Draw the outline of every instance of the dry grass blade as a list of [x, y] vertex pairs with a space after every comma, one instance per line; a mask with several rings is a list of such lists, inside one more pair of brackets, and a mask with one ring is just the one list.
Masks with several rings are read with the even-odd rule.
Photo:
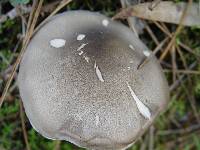
[[27, 30], [27, 35], [25, 41], [24, 50], [26, 48], [30, 40], [34, 30], [36, 23], [40, 13], [40, 11], [42, 7], [43, 1], [45, 0], [40, 0], [39, 5], [38, 3], [38, 8], [37, 8], [35, 13], [34, 16], [34, 17], [30, 26], [30, 28], [31, 29]]
[[140, 150], [146, 150], [147, 148], [147, 147], [149, 140], [149, 136], [151, 135], [147, 134], [146, 134], [144, 138], [142, 138], [144, 139], [139, 142], [141, 143]]
[[[28, 29], [25, 37], [23, 46], [21, 51], [13, 67], [13, 69], [9, 78], [7, 82], [2, 95], [0, 101], [0, 109], [6, 96], [8, 90], [13, 79], [15, 73], [18, 67], [23, 55], [28, 44], [33, 34], [47, 21], [61, 9], [65, 6], [70, 2], [73, 0], [63, 0], [60, 4], [45, 20], [34, 30], [37, 20], [38, 17], [40, 13], [42, 6], [44, 0], [40, 0], [37, 8], [35, 7], [34, 6], [31, 13], [31, 17], [30, 15], [28, 25], [27, 29]], [[34, 2], [33, 7], [35, 4]], [[35, 15], [34, 13], [35, 11]], [[29, 23], [30, 22], [32, 23]]]
[[155, 130], [155, 127], [153, 126], [151, 126], [149, 132], [150, 137], [149, 135], [150, 139], [149, 137], [149, 143], [148, 150], [154, 150], [154, 140], [155, 134], [154, 136], [155, 132], [154, 134]]
[[184, 55], [181, 50], [179, 46], [177, 45], [176, 44], [176, 48], [182, 62], [185, 69], [188, 70], [188, 67], [187, 62], [184, 56]]
[[163, 32], [167, 35], [167, 36], [172, 37], [171, 33], [160, 24], [156, 21], [153, 21], [153, 24], [154, 22], [156, 26]]
[[[127, 20], [128, 23], [130, 28], [131, 28], [137, 37], [139, 37], [139, 33], [142, 32], [143, 28], [144, 27], [141, 27], [140, 23], [138, 19], [139, 18], [133, 17], [128, 17]], [[131, 5], [133, 4], [131, 3], [132, 1], [134, 5], [134, 2], [136, 1], [132, 0], [120, 0], [122, 7], [123, 8], [129, 7]], [[140, 25], [140, 27], [138, 30], [138, 25], [139, 27]]]
[[[200, 55], [194, 52], [191, 48], [180, 41], [177, 43], [175, 44], [177, 44], [181, 47], [183, 48], [190, 53], [194, 55], [196, 56], [194, 57], [198, 57], [196, 58], [200, 57]], [[165, 28], [157, 22], [155, 21], [153, 21], [158, 28], [165, 33], [168, 37], [172, 38], [173, 37], [171, 33], [166, 29], [165, 30], [166, 26]]]
[[[193, 74], [200, 75], [200, 71], [194, 70], [179, 70], [181, 69], [173, 71], [176, 73], [185, 74]], [[169, 73], [167, 72], [172, 72], [172, 70], [165, 69], [164, 72]]]
[[54, 149], [55, 150], [60, 150], [61, 145], [61, 141], [56, 141], [56, 143]]
[[192, 125], [186, 128], [180, 129], [172, 129], [161, 131], [160, 130], [157, 134], [161, 136], [165, 136], [169, 135], [173, 134], [171, 135], [178, 134], [184, 134], [188, 133], [193, 132], [200, 129], [200, 124], [194, 124], [196, 125]]
[[[170, 86], [170, 92], [171, 92], [177, 88], [180, 84], [180, 83], [184, 81], [182, 80], [185, 80], [186, 74], [182, 74], [179, 78], [180, 79], [175, 80], [177, 81], [175, 82], [171, 85]], [[191, 65], [187, 68], [191, 70], [195, 68], [197, 64], [197, 61], [193, 62], [195, 63], [189, 64]]]
[[34, 32], [34, 33], [38, 31], [42, 25], [43, 25], [48, 21], [49, 21], [50, 18], [55, 15], [58, 11], [71, 2], [73, 1], [71, 0], [63, 0], [51, 14], [39, 25], [37, 27]]
[[26, 146], [26, 148], [27, 150], [31, 150], [28, 140], [27, 133], [25, 125], [24, 114], [23, 109], [23, 105], [21, 99], [19, 103], [20, 103], [20, 114], [21, 122], [23, 133], [24, 138]]
[[187, 6], [185, 8], [181, 16], [180, 20], [179, 25], [176, 30], [174, 34], [173, 35], [173, 36], [170, 42], [160, 57], [160, 59], [158, 60], [162, 61], [165, 57], [170, 49], [174, 43], [177, 35], [179, 34], [181, 30], [183, 25], [183, 20], [184, 22], [186, 15], [187, 17], [187, 13], [189, 9], [190, 7], [191, 9], [192, 1], [194, 0], [189, 0], [189, 2]]
[[[0, 101], [0, 109], [6, 96], [8, 90], [12, 81], [16, 71], [18, 67], [24, 53], [27, 45], [28, 45], [28, 43], [31, 37], [31, 34], [33, 31], [38, 17], [42, 6], [43, 0], [41, 0], [39, 3], [37, 9], [35, 6], [33, 9], [31, 15], [34, 15], [33, 21], [32, 22], [30, 26], [30, 30], [28, 31], [27, 32], [24, 40], [22, 49], [14, 65], [10, 76], [3, 91]], [[31, 22], [31, 19], [28, 20]], [[36, 12], [35, 15], [34, 14], [34, 12]], [[29, 17], [32, 18], [32, 16]], [[28, 24], [29, 26], [29, 21]]]
[[[39, 0], [34, 0], [36, 1], [33, 1], [32, 9], [30, 13], [28, 22], [26, 31], [28, 31], [30, 30], [30, 28], [34, 15], [35, 12], [37, 7], [38, 1]], [[28, 32], [26, 32], [26, 34], [24, 38], [23, 45], [24, 47], [25, 41], [26, 38], [27, 40]]]
[[147, 23], [145, 27], [145, 28], [151, 37], [154, 42], [158, 47], [159, 43], [159, 42], [157, 38]]
[[194, 52], [191, 48], [180, 41], [179, 40], [178, 45], [181, 45], [179, 46], [185, 49], [185, 50], [192, 54], [196, 56], [196, 58], [200, 58], [200, 55], [199, 54]]
[[[200, 55], [196, 54], [191, 48], [180, 41], [177, 43], [179, 45], [187, 51], [192, 54], [196, 56], [197, 58], [200, 57]], [[153, 21], [158, 28], [165, 33], [168, 37], [172, 38], [173, 37], [172, 34], [161, 25], [157, 22], [155, 21]]]
[[[182, 2], [176, 3], [169, 1], [163, 1], [158, 4], [152, 10], [148, 7], [152, 4], [148, 2], [136, 5], [133, 6], [123, 10], [113, 17], [113, 19], [122, 18], [126, 18], [131, 16], [135, 16], [140, 18], [145, 19], [157, 21], [172, 23], [179, 24], [180, 20], [185, 8], [188, 4], [189, 3]], [[200, 16], [198, 12], [198, 5], [197, 3], [193, 3], [190, 7], [189, 11], [188, 11], [186, 16], [182, 23], [183, 25], [187, 26], [200, 25]]]
[[154, 55], [161, 49], [162, 49], [163, 45], [170, 39], [167, 37], [162, 41], [161, 41], [157, 47], [153, 50], [153, 52], [149, 57], [145, 57], [145, 59], [139, 64], [137, 69], [141, 69], [151, 58], [152, 54]]
[[[160, 61], [163, 60], [174, 43], [176, 36], [180, 33], [183, 24], [187, 26], [186, 21], [188, 21], [188, 17], [192, 17], [189, 15], [193, 15], [193, 12], [194, 10], [188, 8], [196, 8], [196, 4], [192, 4], [192, 0], [189, 0], [189, 2], [188, 4], [184, 3], [180, 3], [176, 4], [172, 2], [160, 2], [152, 12], [154, 12], [155, 17], [156, 15], [161, 17], [162, 19], [160, 20], [158, 21], [163, 21], [162, 18], [166, 18], [173, 22], [173, 17], [177, 17], [175, 22], [173, 23], [179, 23], [179, 25], [176, 31], [173, 35], [173, 36], [164, 29], [162, 27], [161, 29], [166, 32], [168, 36], [170, 35], [171, 40], [166, 48], [162, 54], [160, 58]], [[147, 13], [149, 11], [150, 11], [149, 8], [150, 4], [148, 3], [142, 3], [144, 4], [139, 4], [130, 8], [128, 8], [120, 12], [120, 13], [113, 17], [114, 19], [117, 18], [132, 16], [137, 16], [143, 18], [147, 12], [146, 16], [148, 19], [157, 20], [150, 17], [152, 17], [151, 14]], [[175, 15], [178, 13], [176, 12], [175, 14], [172, 10], [173, 14], [172, 12], [173, 15], [167, 16], [168, 15], [171, 13], [170, 9], [176, 9], [176, 11], [179, 10], [179, 15]], [[142, 67], [146, 63], [148, 58], [147, 58], [139, 65], [138, 69]], [[200, 17], [197, 15], [199, 23], [200, 25]], [[144, 15], [143, 17], [137, 15]], [[137, 10], [141, 10], [137, 12]], [[165, 20], [165, 22], [169, 22], [167, 21]], [[137, 8], [137, 7], [140, 7], [138, 9]], [[159, 25], [158, 22], [157, 25]], [[157, 26], [160, 27], [162, 26]]]
[[176, 75], [177, 71], [176, 73], [177, 68], [176, 59], [176, 50], [174, 45], [173, 44], [171, 53], [172, 67], [172, 71], [173, 77], [172, 75], [173, 79], [173, 82], [177, 81], [176, 80]]

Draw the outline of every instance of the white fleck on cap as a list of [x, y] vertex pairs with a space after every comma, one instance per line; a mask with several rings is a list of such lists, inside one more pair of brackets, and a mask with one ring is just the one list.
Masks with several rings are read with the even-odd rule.
[[80, 34], [77, 36], [77, 40], [80, 41], [84, 39], [85, 37], [85, 35], [84, 34]]
[[56, 39], [58, 38], [50, 40], [50, 45], [55, 48], [60, 48], [65, 46], [66, 40], [62, 39]]

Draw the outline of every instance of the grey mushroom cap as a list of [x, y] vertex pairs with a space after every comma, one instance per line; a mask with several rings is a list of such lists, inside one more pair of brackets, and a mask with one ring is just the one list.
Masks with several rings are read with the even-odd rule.
[[151, 54], [146, 47], [133, 33], [129, 28], [106, 17], [100, 14], [87, 11], [70, 11], [55, 16], [36, 33], [29, 44], [20, 65], [18, 78], [18, 82], [20, 93], [25, 109], [26, 114], [35, 130], [47, 138], [52, 139], [56, 139], [69, 141], [79, 146], [96, 150], [110, 150], [125, 149], [135, 142], [152, 123], [155, 118], [166, 105], [169, 99], [169, 91], [167, 83], [161, 68], [158, 62], [153, 55], [149, 60], [142, 68], [137, 69], [138, 66], [147, 55]]

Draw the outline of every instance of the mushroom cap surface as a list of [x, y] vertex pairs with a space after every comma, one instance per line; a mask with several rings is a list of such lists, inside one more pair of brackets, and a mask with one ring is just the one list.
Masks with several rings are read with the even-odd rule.
[[123, 149], [128, 147], [138, 139], [142, 134], [152, 123], [155, 118], [166, 105], [169, 98], [169, 92], [167, 83], [161, 68], [156, 58], [152, 55], [148, 62], [142, 68], [137, 69], [138, 66], [150, 53], [147, 48], [133, 33], [129, 28], [108, 18], [101, 14], [87, 11], [70, 11], [55, 16], [49, 21], [34, 35], [29, 44], [20, 65], [18, 78], [18, 82], [20, 93], [25, 109], [26, 114], [35, 130], [47, 138], [52, 139], [56, 139], [69, 141], [79, 146], [91, 149], [100, 150], [104, 149], [111, 150]]

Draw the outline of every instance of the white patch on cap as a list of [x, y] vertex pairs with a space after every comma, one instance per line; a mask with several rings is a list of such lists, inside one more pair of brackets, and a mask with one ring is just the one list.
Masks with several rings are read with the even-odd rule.
[[130, 48], [133, 50], [135, 50], [133, 46], [133, 45], [130, 44], [129, 47]]
[[88, 43], [85, 44], [84, 42], [80, 47], [78, 47], [77, 51], [79, 51], [85, 47]]
[[102, 20], [103, 27], [104, 26], [108, 26], [109, 22], [107, 19], [106, 19]]
[[79, 34], [77, 37], [78, 42], [79, 41], [84, 39], [85, 37], [85, 35], [83, 34]]
[[80, 49], [83, 49], [88, 43], [85, 44], [84, 42], [80, 47], [78, 47], [77, 51], [79, 51], [79, 53], [77, 54], [82, 55], [83, 53], [84, 52]]
[[83, 51], [81, 51], [77, 54], [82, 55], [83, 53]]
[[97, 65], [96, 64], [96, 60], [94, 64], [94, 69], [96, 69]]
[[129, 71], [130, 69], [130, 67], [126, 67], [128, 68]]
[[103, 78], [100, 70], [96, 64], [96, 60], [94, 66], [94, 67], [96, 71], [97, 76], [101, 82], [104, 82], [104, 79]]
[[151, 114], [148, 107], [143, 104], [142, 101], [139, 100], [139, 99], [134, 92], [131, 87], [128, 83], [129, 82], [126, 82], [130, 92], [131, 92], [131, 94], [136, 103], [137, 107], [140, 112], [145, 118], [150, 119], [151, 118]]
[[130, 62], [131, 63], [133, 63], [132, 59]]
[[150, 52], [148, 50], [144, 50], [143, 53], [146, 57], [149, 57], [150, 56]]
[[55, 48], [60, 48], [65, 46], [66, 40], [62, 39], [52, 39], [54, 40], [50, 40], [50, 45]]
[[87, 63], [89, 63], [90, 58], [86, 56], [83, 56]]
[[98, 114], [96, 117], [95, 115], [95, 123], [97, 127], [100, 121], [99, 118]]

